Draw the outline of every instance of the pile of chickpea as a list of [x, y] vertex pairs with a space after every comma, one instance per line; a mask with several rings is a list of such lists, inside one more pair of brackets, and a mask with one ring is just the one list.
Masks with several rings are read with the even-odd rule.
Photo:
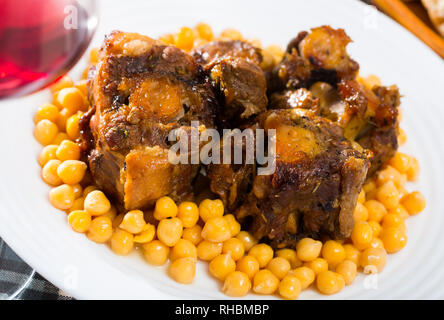
[[199, 23], [193, 28], [184, 26], [176, 33], [171, 33], [162, 35], [159, 40], [166, 44], [173, 45], [185, 51], [190, 51], [194, 48], [216, 40], [240, 40], [245, 41], [258, 48], [262, 48], [262, 58], [261, 67], [265, 70], [269, 70], [281, 60], [284, 54], [284, 50], [278, 45], [270, 45], [266, 47], [262, 47], [260, 40], [256, 38], [245, 38], [238, 30], [232, 29], [225, 29], [216, 37], [211, 27], [207, 24], [203, 23]]
[[[120, 255], [127, 255], [136, 248], [140, 248], [147, 262], [153, 265], [165, 265], [169, 260], [168, 273], [173, 280], [185, 284], [192, 283], [195, 276], [197, 260], [208, 261], [209, 274], [222, 282], [222, 290], [227, 296], [242, 297], [251, 291], [257, 294], [270, 295], [277, 293], [285, 299], [296, 299], [302, 290], [309, 288], [313, 284], [321, 294], [334, 294], [353, 282], [359, 270], [368, 273], [381, 272], [386, 264], [386, 256], [402, 249], [407, 243], [405, 219], [425, 209], [425, 199], [419, 191], [409, 192], [404, 187], [407, 181], [415, 181], [419, 173], [419, 164], [415, 158], [399, 152], [362, 188], [354, 213], [355, 226], [349, 239], [341, 240], [303, 238], [298, 242], [295, 250], [286, 248], [274, 251], [268, 244], [260, 243], [249, 233], [241, 230], [241, 226], [233, 215], [225, 212], [223, 201], [206, 199], [198, 204], [191, 202], [176, 203], [169, 197], [158, 198], [153, 211], [133, 210], [119, 213], [104, 193], [94, 186], [86, 163], [81, 161], [81, 150], [75, 141], [79, 138], [79, 119], [89, 107], [86, 97], [86, 81], [82, 80], [75, 84], [69, 77], [64, 77], [51, 87], [53, 101], [39, 107], [35, 115], [35, 139], [44, 146], [38, 158], [43, 180], [52, 187], [49, 193], [49, 201], [54, 207], [67, 212], [67, 221], [74, 231], [85, 234], [90, 239], [98, 243], [107, 243], [114, 252]], [[178, 46], [188, 50], [196, 43], [213, 39], [211, 27], [200, 23], [195, 29], [182, 28], [179, 34], [166, 36], [162, 41], [171, 41]], [[237, 31], [225, 31], [224, 37], [242, 38]], [[401, 130], [399, 138], [400, 145], [406, 141], [405, 133]], [[91, 63], [97, 62], [97, 50], [91, 53]], [[376, 78], [370, 77], [359, 81], [375, 82]], [[275, 55], [274, 59], [278, 59], [279, 51], [272, 49]]]

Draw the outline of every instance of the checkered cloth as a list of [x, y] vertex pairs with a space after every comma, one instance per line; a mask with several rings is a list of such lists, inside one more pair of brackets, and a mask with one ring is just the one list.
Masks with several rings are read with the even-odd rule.
[[[0, 300], [11, 298], [19, 300], [67, 300], [74, 299], [53, 285], [41, 276], [35, 272], [8, 247], [4, 241], [0, 238]], [[19, 290], [21, 286], [23, 286], [23, 290]]]

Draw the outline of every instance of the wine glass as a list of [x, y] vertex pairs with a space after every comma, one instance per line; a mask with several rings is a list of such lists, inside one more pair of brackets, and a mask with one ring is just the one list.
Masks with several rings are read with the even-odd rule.
[[[76, 63], [88, 47], [98, 23], [96, 0], [0, 0], [0, 99], [15, 98], [32, 93], [49, 85], [68, 72]], [[7, 247], [5, 242], [0, 237], [0, 270], [4, 276], [0, 280], [0, 299], [15, 299], [31, 280], [34, 274], [34, 270], [23, 262]]]
[[70, 70], [87, 48], [97, 25], [96, 0], [0, 0], [0, 67], [0, 99], [22, 96], [36, 91], [52, 83]]

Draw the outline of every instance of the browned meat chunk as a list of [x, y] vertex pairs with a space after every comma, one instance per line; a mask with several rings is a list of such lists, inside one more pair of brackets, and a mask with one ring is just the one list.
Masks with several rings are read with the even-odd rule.
[[[352, 41], [342, 29], [333, 29], [327, 25], [312, 29], [310, 33], [302, 32], [288, 44], [286, 53], [281, 63], [274, 68], [269, 78], [270, 107], [276, 109], [287, 109], [295, 106], [310, 109], [316, 114], [336, 122], [343, 128], [345, 138], [358, 142], [363, 148], [372, 151], [371, 160], [371, 166], [368, 173], [369, 177], [375, 173], [383, 163], [393, 156], [397, 148], [397, 137], [398, 127], [397, 118], [399, 103], [399, 93], [396, 87], [382, 87], [370, 89], [362, 85], [355, 79], [359, 68], [358, 64], [350, 58], [346, 50], [346, 45]], [[309, 88], [308, 92], [303, 88]]]
[[[93, 149], [89, 151], [89, 161], [92, 174], [97, 184], [109, 194], [113, 195], [123, 203], [127, 209], [141, 208], [152, 205], [160, 196], [168, 195], [179, 201], [191, 194], [192, 182], [198, 171], [198, 165], [179, 164], [174, 166], [168, 159], [169, 144], [167, 137], [172, 129], [182, 128], [189, 132], [191, 120], [197, 120], [206, 127], [213, 127], [216, 102], [209, 84], [199, 67], [191, 57], [176, 47], [164, 45], [150, 38], [133, 33], [113, 32], [107, 38], [100, 51], [100, 60], [90, 79], [89, 94], [96, 113], [85, 116], [90, 118], [89, 124], [90, 130], [82, 130], [84, 138]], [[87, 117], [83, 122], [89, 122]]]
[[276, 66], [271, 75], [270, 88], [272, 92], [288, 88], [294, 88], [307, 87], [317, 81], [323, 81], [333, 84], [337, 83], [340, 79], [354, 79], [359, 68], [358, 63], [351, 59], [346, 50], [346, 46], [351, 40], [347, 35], [343, 29], [334, 29], [328, 26], [322, 26], [317, 28], [312, 29], [310, 33], [302, 32], [294, 39], [289, 44], [286, 53], [281, 63]]
[[[220, 159], [220, 164], [210, 164], [205, 167], [207, 175], [210, 180], [210, 185], [211, 191], [218, 195], [221, 199], [229, 212], [233, 211], [242, 204], [250, 191], [254, 176], [256, 172], [256, 166], [254, 156], [255, 149], [254, 148], [255, 139], [254, 132], [257, 126], [256, 124], [251, 124], [241, 128], [242, 129], [252, 129], [250, 140], [252, 145], [248, 146], [246, 138], [242, 138], [238, 146], [242, 153], [242, 163], [234, 165], [235, 143], [233, 138], [231, 142], [231, 163], [227, 164], [223, 164], [223, 159]], [[253, 157], [252, 160], [253, 163], [247, 163], [247, 149]], [[224, 141], [221, 141], [221, 150], [224, 150]]]
[[298, 239], [305, 236], [318, 237], [324, 233], [335, 239], [342, 239], [349, 236], [353, 227], [353, 212], [358, 195], [365, 180], [368, 167], [368, 161], [366, 155], [354, 149], [350, 143], [343, 136], [343, 131], [337, 124], [315, 115], [308, 110], [300, 109], [270, 111], [260, 116], [259, 124], [263, 129], [276, 129], [276, 171], [270, 175], [257, 175], [254, 179], [252, 190], [244, 204], [236, 212], [237, 217], [247, 225], [255, 236], [268, 242], [275, 248], [294, 247]]
[[400, 95], [396, 86], [386, 87], [376, 87], [371, 90], [355, 80], [343, 80], [337, 85], [337, 89], [325, 83], [317, 82], [311, 88], [311, 92], [319, 99], [321, 112], [322, 116], [326, 117], [338, 123], [344, 130], [344, 135], [347, 139], [356, 141], [364, 148], [369, 150], [373, 153], [370, 158], [371, 164], [368, 175], [369, 177], [375, 173], [382, 165], [394, 155], [398, 147], [397, 141], [398, 129], [398, 110], [400, 103]]
[[206, 169], [207, 175], [210, 180], [210, 185], [211, 191], [218, 195], [224, 203], [229, 213], [239, 207], [239, 205], [243, 203], [251, 189], [252, 180], [253, 180], [255, 166], [244, 164], [239, 165], [223, 164], [210, 164]]
[[198, 63], [202, 65], [204, 70], [209, 73], [215, 87], [223, 99], [222, 103], [223, 107], [219, 112], [220, 123], [222, 127], [234, 127], [240, 120], [245, 119], [265, 111], [268, 103], [266, 93], [267, 90], [265, 74], [259, 65], [262, 60], [262, 55], [258, 49], [245, 42], [237, 40], [231, 41], [215, 41], [195, 49], [192, 53]]
[[398, 110], [400, 103], [400, 96], [398, 88], [395, 86], [385, 87], [383, 86], [373, 87], [373, 91], [380, 100], [380, 103], [375, 111], [375, 114], [370, 118], [368, 127], [359, 134], [356, 140], [362, 147], [371, 150], [373, 154], [371, 158], [371, 166], [369, 170], [369, 176], [373, 175], [381, 166], [394, 156], [398, 147], [398, 142], [397, 138], [399, 133]]

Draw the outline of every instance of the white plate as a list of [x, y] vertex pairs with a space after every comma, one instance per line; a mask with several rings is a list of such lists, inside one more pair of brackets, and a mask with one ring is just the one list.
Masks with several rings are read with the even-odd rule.
[[[385, 271], [376, 278], [361, 276], [350, 286], [332, 297], [321, 296], [314, 290], [307, 290], [300, 297], [304, 299], [345, 299], [444, 298], [444, 244], [442, 237], [444, 226], [443, 202], [444, 176], [443, 172], [444, 146], [442, 136], [444, 100], [444, 62], [413, 36], [388, 18], [355, 0], [347, 1], [231, 1], [135, 1], [107, 0], [102, 2], [100, 14], [100, 26], [93, 45], [98, 46], [106, 33], [114, 29], [139, 32], [155, 37], [163, 33], [176, 31], [180, 26], [191, 25], [201, 21], [208, 22], [218, 31], [227, 27], [239, 29], [245, 36], [260, 38], [264, 44], [285, 44], [301, 30], [325, 24], [344, 28], [355, 42], [350, 47], [351, 55], [361, 64], [361, 74], [378, 74], [385, 84], [396, 83], [404, 96], [402, 104], [404, 118], [402, 125], [408, 136], [408, 141], [403, 150], [418, 157], [422, 170], [419, 182], [411, 187], [422, 191], [427, 199], [427, 208], [423, 213], [408, 220], [408, 246], [399, 253], [389, 256]], [[66, 221], [66, 215], [50, 206], [47, 199], [49, 187], [42, 182], [36, 158], [41, 148], [34, 140], [32, 116], [37, 106], [50, 98], [49, 93], [43, 92], [30, 97], [1, 103], [0, 131], [2, 139], [0, 163], [0, 234], [17, 253], [47, 279], [77, 298], [84, 299], [130, 298], [141, 299], [158, 299], [169, 298], [198, 299], [227, 298], [219, 291], [220, 285], [208, 276], [205, 263], [199, 265], [196, 279], [192, 285], [180, 285], [169, 279], [163, 267], [153, 267], [145, 263], [137, 251], [132, 257], [118, 257], [106, 246], [93, 243], [84, 236], [71, 231]], [[248, 298], [264, 298], [251, 294]]]

